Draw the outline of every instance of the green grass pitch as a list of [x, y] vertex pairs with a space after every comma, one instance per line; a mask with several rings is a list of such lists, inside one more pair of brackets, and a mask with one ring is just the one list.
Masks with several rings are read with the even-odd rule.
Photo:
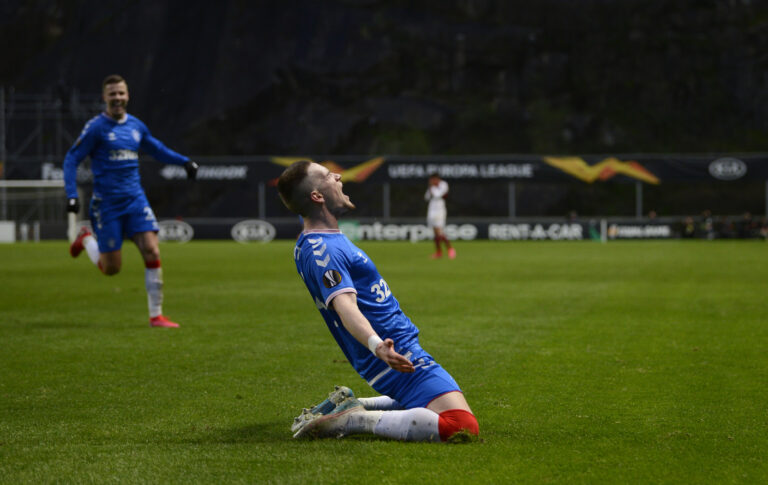
[[289, 427], [301, 408], [323, 399], [335, 384], [349, 385], [361, 396], [371, 393], [335, 345], [292, 264], [292, 241], [242, 245], [230, 241], [162, 245], [167, 315], [183, 324], [180, 329], [149, 329], [142, 266], [132, 243], [124, 247], [124, 270], [114, 277], [102, 277], [84, 256], [72, 261], [63, 242], [0, 245], [0, 483], [436, 483], [767, 483], [768, 475], [768, 244], [762, 242], [693, 241], [596, 243], [531, 242], [507, 243], [487, 242], [457, 243], [458, 259], [430, 261], [431, 244], [362, 242], [358, 244], [372, 257], [404, 309], [421, 330], [421, 343], [458, 380], [479, 420], [482, 442], [465, 445], [398, 443], [366, 437], [312, 441], [293, 441]]

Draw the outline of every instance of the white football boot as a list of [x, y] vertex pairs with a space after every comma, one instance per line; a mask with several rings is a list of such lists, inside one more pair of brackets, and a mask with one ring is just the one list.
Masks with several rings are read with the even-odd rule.
[[311, 438], [334, 437], [340, 438], [348, 434], [348, 423], [353, 419], [363, 417], [358, 413], [365, 413], [365, 409], [361, 403], [354, 397], [347, 397], [328, 414], [313, 413], [309, 410], [305, 409], [303, 413], [299, 417], [295, 418], [292, 428], [294, 438]]

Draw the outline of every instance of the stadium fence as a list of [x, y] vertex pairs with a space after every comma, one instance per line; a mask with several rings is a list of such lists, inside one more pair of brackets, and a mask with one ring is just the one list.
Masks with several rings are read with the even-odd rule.
[[[768, 231], [768, 154], [681, 155], [677, 154], [623, 154], [551, 156], [502, 154], [451, 156], [313, 156], [191, 157], [201, 164], [197, 182], [188, 183], [183, 168], [142, 160], [141, 177], [149, 199], [162, 224], [161, 236], [170, 241], [194, 238], [233, 238], [246, 241], [296, 237], [299, 220], [281, 205], [274, 184], [284, 167], [298, 158], [312, 159], [342, 173], [346, 191], [359, 207], [343, 224], [351, 236], [366, 239], [399, 239], [415, 241], [428, 238], [423, 195], [428, 175], [436, 171], [452, 186], [448, 199], [448, 233], [457, 239], [585, 239], [687, 237], [764, 237]], [[0, 86], [0, 222], [0, 240], [61, 239], [68, 235], [61, 161], [87, 119], [102, 108], [99, 95], [66, 91], [23, 96]], [[90, 198], [91, 174], [86, 160], [78, 170], [78, 187], [82, 203]], [[87, 220], [85, 202], [77, 220]]]

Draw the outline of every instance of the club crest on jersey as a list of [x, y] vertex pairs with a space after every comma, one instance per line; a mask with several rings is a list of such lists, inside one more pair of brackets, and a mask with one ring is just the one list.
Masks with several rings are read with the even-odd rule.
[[323, 275], [323, 283], [325, 287], [329, 289], [334, 287], [341, 283], [342, 279], [341, 275], [338, 271], [334, 270], [327, 270]]
[[138, 131], [139, 130], [133, 129], [131, 133], [132, 133], [132, 136], [135, 141], [138, 142], [140, 141], [140, 135]]

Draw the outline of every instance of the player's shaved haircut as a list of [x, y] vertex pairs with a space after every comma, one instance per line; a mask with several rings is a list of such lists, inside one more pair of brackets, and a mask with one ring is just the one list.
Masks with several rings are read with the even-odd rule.
[[127, 83], [123, 77], [117, 74], [111, 74], [104, 79], [102, 83], [102, 89], [104, 89], [107, 85], [114, 84], [122, 82], [126, 84], [127, 87]]
[[286, 207], [292, 211], [302, 216], [307, 216], [311, 205], [309, 195], [313, 188], [308, 176], [308, 170], [312, 162], [304, 160], [293, 163], [279, 176], [277, 187], [281, 198]]

